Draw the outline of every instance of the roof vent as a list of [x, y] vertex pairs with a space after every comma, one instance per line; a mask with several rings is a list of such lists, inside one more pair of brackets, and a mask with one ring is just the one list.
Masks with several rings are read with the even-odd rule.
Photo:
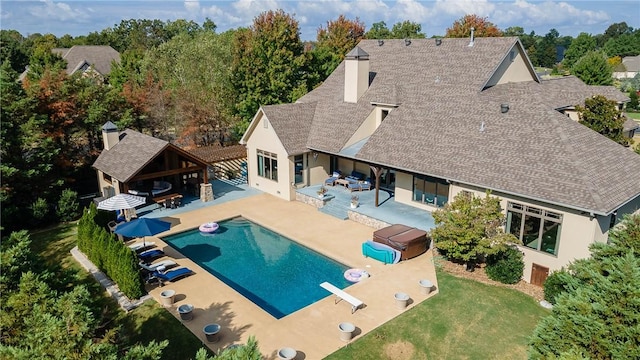
[[440, 46], [442, 43], [442, 39], [440, 38], [436, 38], [435, 41], [436, 46]]
[[380, 39], [378, 41], [378, 45], [381, 46], [384, 44], [384, 40]]
[[468, 46], [470, 47], [474, 46], [474, 32], [475, 28], [473, 27], [471, 27], [471, 33], [470, 42]]
[[485, 124], [484, 120], [483, 122], [482, 120], [479, 130], [480, 132], [484, 132], [486, 127]]
[[509, 108], [509, 104], [505, 103], [504, 103], [500, 105], [501, 113], [506, 113], [508, 112], [510, 107]]
[[405, 40], [405, 45], [408, 46], [411, 44], [411, 40], [409, 39], [405, 39], [404, 42]]

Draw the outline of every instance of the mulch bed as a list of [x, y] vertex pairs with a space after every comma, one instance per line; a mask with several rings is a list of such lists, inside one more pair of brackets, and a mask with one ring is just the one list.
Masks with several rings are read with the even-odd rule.
[[438, 266], [446, 272], [458, 277], [465, 278], [491, 285], [514, 289], [530, 296], [537, 301], [540, 301], [544, 299], [544, 292], [542, 287], [530, 284], [522, 280], [515, 284], [505, 284], [489, 279], [484, 269], [484, 264], [480, 265], [476, 265], [475, 270], [472, 272], [466, 271], [464, 264], [459, 264], [446, 260], [440, 256], [435, 256], [437, 266]]

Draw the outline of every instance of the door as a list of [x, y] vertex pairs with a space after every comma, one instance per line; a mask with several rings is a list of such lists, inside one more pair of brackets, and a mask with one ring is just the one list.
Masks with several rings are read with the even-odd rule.
[[543, 284], [548, 276], [549, 272], [549, 268], [545, 267], [539, 265], [534, 263], [533, 265], [532, 263], [532, 270], [530, 283], [534, 285], [541, 286], [543, 286]]

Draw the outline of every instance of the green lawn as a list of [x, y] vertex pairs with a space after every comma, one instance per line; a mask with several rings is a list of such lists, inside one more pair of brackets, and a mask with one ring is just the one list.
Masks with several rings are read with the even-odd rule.
[[[527, 339], [540, 318], [549, 312], [538, 305], [535, 300], [515, 290], [492, 286], [465, 279], [457, 278], [438, 269], [439, 294], [410, 309], [366, 335], [359, 337], [352, 343], [331, 355], [327, 359], [496, 359], [525, 359]], [[120, 328], [119, 334], [124, 349], [137, 343], [147, 343], [152, 340], [169, 339], [169, 345], [163, 352], [163, 359], [191, 359], [202, 345], [201, 341], [189, 331], [173, 316], [154, 301], [148, 301], [142, 306], [128, 313], [119, 310], [116, 303], [105, 295], [104, 291], [72, 258], [69, 251], [75, 245], [76, 225], [61, 225], [55, 228], [31, 234], [33, 249], [44, 257], [51, 266], [58, 267], [60, 271], [73, 273], [76, 283], [85, 283], [103, 304], [104, 312], [114, 321], [109, 327]]]
[[635, 120], [640, 120], [640, 112], [626, 112], [627, 117], [631, 118]]
[[439, 294], [407, 311], [401, 315], [331, 355], [326, 359], [392, 359], [396, 360], [409, 359], [526, 359], [527, 339], [532, 333], [538, 320], [550, 312], [537, 304], [534, 299], [517, 291], [483, 284], [475, 281], [458, 278], [439, 270], [438, 279], [440, 290]]

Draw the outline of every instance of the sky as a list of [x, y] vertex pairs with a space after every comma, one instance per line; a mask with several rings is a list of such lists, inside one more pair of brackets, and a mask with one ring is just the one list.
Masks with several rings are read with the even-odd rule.
[[0, 30], [18, 30], [24, 37], [34, 33], [46, 34], [51, 33], [59, 37], [68, 34], [74, 36], [85, 35], [118, 25], [124, 19], [158, 19], [164, 21], [181, 19], [192, 20], [201, 25], [208, 16], [217, 26], [217, 32], [250, 26], [257, 15], [264, 11], [281, 9], [295, 18], [299, 23], [302, 40], [315, 40], [318, 28], [326, 27], [327, 21], [334, 20], [341, 14], [352, 20], [357, 18], [363, 22], [367, 31], [373, 23], [384, 21], [390, 30], [395, 23], [407, 20], [420, 24], [427, 37], [444, 34], [454, 21], [467, 14], [475, 14], [486, 18], [503, 30], [511, 26], [522, 26], [527, 34], [532, 31], [539, 35], [544, 35], [554, 28], [563, 36], [576, 36], [582, 32], [593, 34], [603, 33], [612, 23], [626, 22], [632, 28], [640, 28], [640, 0], [608, 0], [554, 1], [521, 0], [509, 1], [485, 0], [393, 0], [226, 0], [208, 1], [204, 0], [124, 1], [107, 1], [103, 0], [83, 1], [68, 0], [64, 1], [43, 0], [39, 1], [0, 0]]

